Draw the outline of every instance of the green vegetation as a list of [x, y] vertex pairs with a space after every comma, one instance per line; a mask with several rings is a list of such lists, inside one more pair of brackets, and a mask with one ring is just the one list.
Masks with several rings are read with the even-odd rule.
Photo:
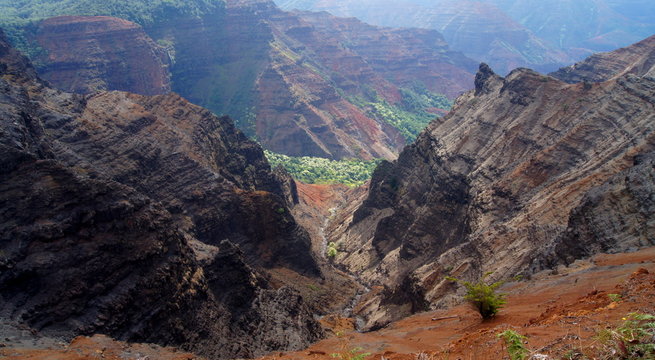
[[365, 87], [363, 96], [348, 97], [348, 100], [360, 108], [366, 111], [368, 116], [381, 120], [388, 123], [398, 129], [408, 142], [413, 141], [416, 137], [437, 115], [427, 110], [433, 108], [447, 110], [451, 108], [452, 102], [442, 95], [432, 93], [422, 84], [417, 82], [412, 87], [400, 89], [402, 100], [399, 104], [390, 104], [379, 96], [375, 90]]
[[34, 21], [40, 20], [54, 16], [67, 15], [103, 15], [119, 17], [138, 23], [144, 26], [150, 25], [160, 18], [164, 18], [171, 14], [184, 14], [198, 16], [202, 15], [215, 8], [224, 6], [224, 0], [149, 0], [145, 1], [133, 0], [105, 0], [101, 1], [91, 0], [25, 0], [21, 1], [11, 0], [0, 0], [0, 20], [3, 25], [12, 24], [22, 26]]
[[655, 316], [649, 314], [637, 313], [630, 313], [627, 317], [623, 318], [624, 323], [616, 328], [612, 328], [601, 330], [597, 336], [598, 341], [604, 346], [603, 352], [608, 355], [604, 359], [655, 359]]
[[497, 293], [496, 289], [505, 283], [505, 281], [499, 281], [488, 285], [484, 280], [493, 273], [488, 272], [477, 282], [475, 283], [460, 280], [453, 277], [447, 276], [446, 279], [462, 284], [466, 288], [467, 292], [464, 298], [470, 302], [479, 312], [484, 319], [494, 317], [506, 302], [505, 298], [507, 294], [501, 293]]
[[314, 157], [292, 157], [267, 151], [265, 151], [266, 156], [272, 167], [281, 165], [296, 179], [302, 182], [312, 184], [334, 184], [338, 183], [350, 186], [359, 186], [369, 179], [380, 160], [342, 160], [340, 161]]
[[526, 359], [530, 352], [525, 346], [524, 341], [528, 338], [512, 330], [507, 330], [503, 332], [498, 334], [497, 337], [503, 339], [505, 343], [507, 350], [511, 360], [522, 360]]
[[612, 294], [607, 294], [609, 298], [612, 302], [618, 302], [620, 301], [622, 297], [621, 294], [617, 294], [611, 293]]
[[132, 21], [144, 26], [152, 25], [156, 20], [167, 18], [174, 14], [200, 16], [224, 5], [224, 0], [150, 0], [146, 1], [132, 0], [105, 0], [101, 1], [91, 0], [24, 0], [20, 1], [14, 0], [0, 0], [0, 25], [14, 45], [29, 56], [33, 57], [38, 49], [33, 49], [29, 47], [25, 38], [25, 34], [34, 31], [36, 22], [53, 16], [70, 15], [102, 15], [118, 17]]
[[334, 353], [330, 354], [331, 357], [340, 359], [341, 360], [362, 360], [371, 355], [371, 353], [366, 352], [365, 353], [361, 347], [356, 347], [347, 351], [343, 351], [338, 353]]
[[337, 244], [334, 242], [330, 242], [329, 244], [328, 242], [326, 253], [327, 257], [332, 258], [336, 257], [338, 253]]
[[363, 348], [359, 347], [352, 347], [346, 338], [343, 332], [336, 332], [335, 336], [336, 335], [339, 340], [339, 352], [330, 354], [331, 357], [336, 358], [342, 360], [363, 360], [372, 354], [363, 351]]

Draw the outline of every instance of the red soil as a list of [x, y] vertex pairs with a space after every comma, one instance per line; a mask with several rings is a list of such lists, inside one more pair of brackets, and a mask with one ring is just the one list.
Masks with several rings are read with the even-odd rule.
[[[598, 352], [601, 345], [593, 339], [595, 334], [604, 327], [619, 325], [629, 312], [655, 313], [655, 248], [648, 248], [635, 253], [597, 256], [590, 261], [581, 262], [552, 274], [541, 273], [530, 280], [506, 284], [501, 291], [509, 293], [507, 305], [494, 320], [484, 322], [475, 311], [465, 304], [449, 309], [423, 313], [404, 319], [378, 331], [367, 333], [350, 332], [340, 337], [333, 337], [315, 344], [305, 351], [279, 354], [262, 359], [329, 359], [331, 354], [341, 352], [347, 349], [360, 348], [372, 355], [368, 359], [410, 360], [416, 358], [416, 354], [423, 352], [433, 359], [502, 359], [508, 356], [496, 334], [510, 328], [528, 337], [528, 347], [536, 353], [548, 355], [559, 358], [569, 351], [593, 354]], [[607, 295], [615, 293], [621, 295], [621, 301], [612, 302]]]
[[[533, 352], [559, 358], [567, 354], [583, 353], [589, 356], [599, 355], [601, 344], [593, 337], [599, 330], [620, 324], [629, 312], [655, 313], [655, 246], [634, 253], [597, 256], [588, 261], [581, 261], [570, 267], [535, 275], [531, 280], [509, 283], [500, 290], [509, 293], [507, 304], [495, 319], [484, 321], [466, 303], [449, 309], [423, 313], [404, 319], [378, 331], [367, 333], [357, 333], [351, 330], [352, 322], [348, 319], [324, 318], [324, 325], [337, 328], [344, 334], [326, 339], [302, 351], [269, 355], [259, 360], [332, 359], [332, 354], [359, 348], [372, 354], [368, 359], [415, 360], [420, 352], [424, 354], [421, 360], [458, 359], [508, 359], [502, 343], [495, 335], [509, 328], [529, 337], [526, 344]], [[58, 359], [67, 360], [90, 359], [123, 359], [127, 353], [153, 359], [192, 359], [193, 355], [151, 345], [127, 344], [97, 335], [91, 338], [79, 337], [64, 349], [36, 350], [0, 348], [0, 356], [9, 359]], [[607, 294], [621, 294], [621, 300], [614, 302]]]

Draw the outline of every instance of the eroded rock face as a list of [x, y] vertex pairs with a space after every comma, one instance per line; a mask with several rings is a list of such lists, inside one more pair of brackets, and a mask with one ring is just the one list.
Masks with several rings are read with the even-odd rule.
[[414, 311], [449, 303], [452, 287], [444, 278], [447, 274], [474, 281], [490, 270], [494, 279], [506, 279], [518, 274], [528, 274], [561, 261], [567, 262], [601, 251], [620, 251], [655, 243], [655, 236], [649, 219], [653, 217], [652, 194], [654, 187], [651, 156], [655, 146], [655, 82], [650, 76], [628, 73], [597, 84], [568, 84], [526, 69], [518, 69], [502, 79], [483, 64], [476, 78], [476, 89], [460, 97], [449, 115], [432, 123], [416, 142], [404, 150], [397, 162], [381, 164], [375, 172], [368, 197], [352, 216], [342, 215], [347, 226], [336, 226], [330, 234], [331, 241], [342, 242], [344, 250], [336, 260], [371, 285], [384, 285], [386, 289], [373, 294], [360, 307], [370, 329]]
[[40, 76], [57, 88], [65, 91], [85, 94], [103, 90], [123, 90], [145, 95], [164, 94], [170, 92], [169, 55], [147, 35], [139, 25], [123, 19], [101, 16], [94, 17], [86, 16], [62, 16], [41, 21], [35, 35], [36, 44], [44, 49], [44, 53], [36, 60], [45, 65], [39, 69]]
[[0, 289], [0, 316], [26, 324], [47, 335], [69, 337], [80, 334], [103, 333], [122, 340], [175, 345], [212, 358], [253, 357], [275, 350], [303, 348], [322, 336], [322, 330], [295, 289], [273, 286], [261, 267], [281, 267], [312, 277], [320, 275], [309, 251], [310, 240], [290, 216], [280, 183], [276, 181], [258, 146], [245, 138], [228, 119], [216, 117], [174, 95], [148, 97], [119, 92], [103, 93], [88, 97], [55, 91], [43, 85], [27, 62], [8, 46], [0, 33], [0, 167]]

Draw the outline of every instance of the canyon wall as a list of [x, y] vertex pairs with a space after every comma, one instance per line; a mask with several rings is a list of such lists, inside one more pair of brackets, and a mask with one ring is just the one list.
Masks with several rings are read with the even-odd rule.
[[51, 89], [36, 77], [35, 70], [9, 46], [0, 33], [0, 84], [4, 94], [0, 102], [0, 140], [2, 171], [0, 175], [0, 308], [1, 320], [20, 323], [43, 335], [68, 338], [81, 334], [103, 333], [122, 340], [175, 345], [211, 358], [255, 357], [275, 350], [304, 348], [324, 334], [298, 290], [275, 282], [268, 269], [284, 269], [300, 277], [318, 282], [321, 274], [311, 253], [309, 235], [295, 223], [285, 196], [288, 190], [277, 180], [266, 161], [261, 148], [235, 129], [229, 118], [219, 118], [173, 94], [150, 97], [120, 92], [104, 92], [83, 96]]
[[[434, 121], [415, 143], [406, 148], [395, 163], [385, 162], [377, 168], [372, 178], [368, 197], [356, 211], [343, 213], [331, 225], [330, 240], [342, 244], [337, 262], [371, 286], [380, 285], [359, 308], [371, 329], [413, 312], [450, 303], [453, 285], [444, 278], [448, 275], [475, 281], [488, 271], [493, 271], [492, 280], [509, 279], [516, 275], [525, 275], [601, 251], [622, 251], [655, 243], [652, 226], [654, 182], [651, 157], [655, 148], [655, 69], [636, 66], [643, 63], [637, 56], [636, 63], [626, 57], [624, 69], [600, 83], [568, 83], [525, 69], [517, 69], [504, 78], [497, 75], [484, 63], [476, 76], [476, 89], [458, 98], [454, 109], [446, 117]], [[622, 54], [651, 53], [653, 46], [652, 38], [627, 49], [611, 54], [616, 63]]]

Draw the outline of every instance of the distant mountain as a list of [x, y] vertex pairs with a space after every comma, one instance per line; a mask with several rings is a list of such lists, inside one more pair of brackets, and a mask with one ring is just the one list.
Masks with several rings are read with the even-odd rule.
[[636, 0], [562, 0], [550, 1], [528, 0], [483, 0], [497, 6], [510, 16], [532, 31], [539, 37], [548, 41], [561, 49], [575, 51], [608, 51], [634, 43], [655, 33], [655, 5], [652, 1]]
[[449, 115], [433, 122], [393, 163], [382, 162], [374, 172], [368, 196], [357, 209], [338, 213], [328, 235], [329, 241], [342, 244], [335, 261], [354, 273], [370, 287], [375, 289], [359, 307], [368, 328], [376, 328], [409, 313], [447, 305], [453, 289], [446, 276], [475, 281], [492, 271], [491, 280], [507, 279], [519, 274], [527, 275], [600, 252], [625, 251], [632, 248], [655, 245], [655, 88], [655, 36], [629, 47], [594, 57], [555, 75], [584, 77], [597, 72], [597, 82], [564, 82], [528, 69], [517, 69], [505, 77], [498, 76], [484, 63], [476, 76], [476, 89], [461, 96]]
[[540, 70], [550, 71], [573, 61], [569, 56], [553, 46], [538, 38], [529, 30], [492, 4], [475, 1], [442, 0], [434, 2], [406, 0], [394, 1], [386, 0], [338, 1], [289, 1], [277, 0], [281, 7], [285, 9], [299, 8], [316, 11], [327, 11], [338, 16], [354, 16], [369, 23], [383, 26], [428, 28], [437, 30], [442, 33], [445, 39], [454, 49], [464, 52], [467, 56], [484, 61], [501, 73], [506, 73], [517, 67], [528, 67]]
[[541, 71], [551, 71], [560, 66], [598, 51], [607, 51], [631, 44], [655, 33], [655, 6], [652, 1], [638, 0], [558, 0], [550, 1], [528, 0], [492, 0], [464, 1], [442, 0], [433, 1], [413, 0], [386, 1], [368, 0], [355, 1], [349, 0], [338, 1], [316, 0], [277, 0], [282, 9], [326, 10], [338, 16], [354, 16], [372, 24], [387, 26], [421, 27], [435, 29], [441, 32], [454, 49], [462, 51], [469, 56], [485, 61], [498, 72], [506, 73], [519, 65]]
[[[14, 38], [24, 41], [41, 74], [59, 88], [69, 91], [90, 91], [94, 89], [116, 89], [145, 93], [144, 84], [151, 91], [165, 91], [165, 76], [170, 77], [172, 90], [216, 113], [232, 115], [241, 129], [272, 151], [295, 156], [317, 156], [337, 159], [357, 157], [391, 159], [435, 117], [446, 112], [453, 98], [471, 88], [476, 62], [449, 48], [439, 33], [432, 30], [401, 30], [371, 26], [354, 19], [337, 18], [326, 13], [283, 12], [268, 0], [239, 1], [231, 0], [226, 3], [207, 1], [180, 7], [148, 7], [130, 18], [142, 26], [142, 30], [132, 23], [104, 18], [74, 17], [38, 20], [47, 11], [30, 2], [23, 6], [23, 12], [33, 11], [34, 23], [15, 27], [25, 35]], [[109, 11], [100, 5], [97, 11], [84, 10], [67, 2], [69, 10], [104, 15]], [[9, 16], [6, 24], [19, 21]], [[59, 15], [64, 10], [48, 10]]]

